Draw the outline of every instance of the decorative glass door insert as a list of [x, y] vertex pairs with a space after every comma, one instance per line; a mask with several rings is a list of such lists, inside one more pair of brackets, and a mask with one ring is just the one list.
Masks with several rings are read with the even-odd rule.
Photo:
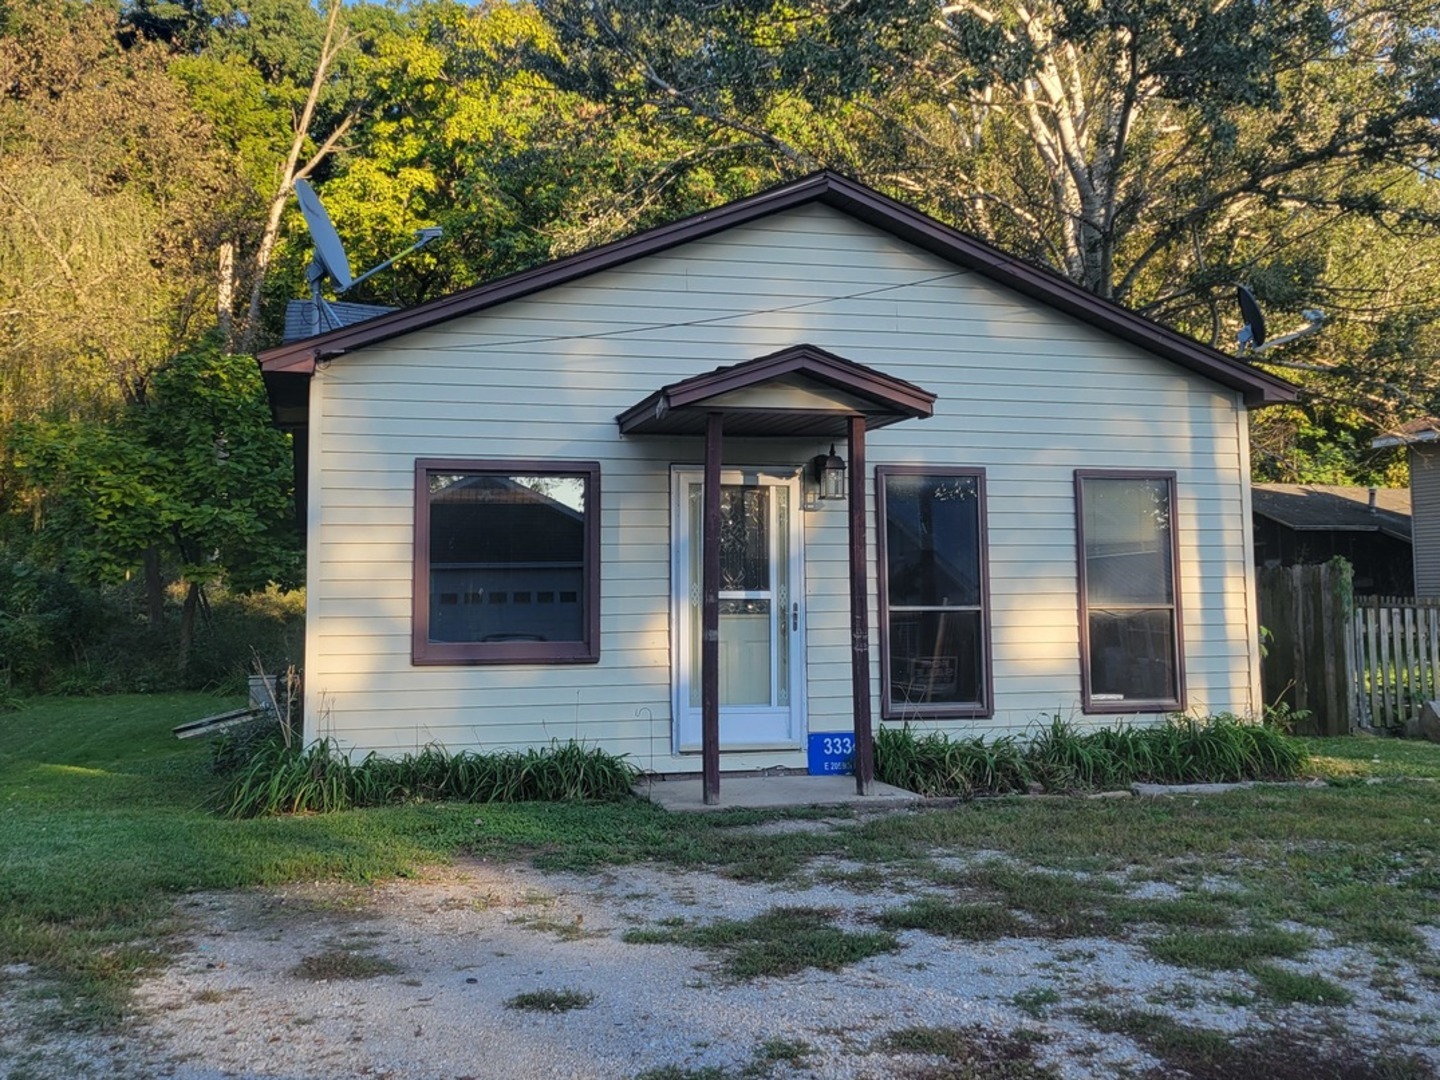
[[[796, 704], [800, 625], [798, 544], [793, 536], [798, 492], [794, 480], [726, 472], [722, 477], [720, 518], [719, 675], [721, 746], [791, 746], [799, 744], [801, 728]], [[698, 474], [677, 474], [676, 538], [677, 632], [677, 745], [684, 751], [700, 747], [701, 674], [703, 485]]]

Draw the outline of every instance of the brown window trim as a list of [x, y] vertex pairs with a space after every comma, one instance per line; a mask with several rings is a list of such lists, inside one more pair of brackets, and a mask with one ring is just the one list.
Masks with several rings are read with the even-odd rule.
[[[415, 460], [414, 499], [414, 542], [412, 604], [412, 665], [475, 665], [596, 663], [600, 657], [600, 463], [593, 461], [466, 459], [430, 459]], [[429, 639], [429, 552], [430, 530], [428, 475], [434, 472], [456, 472], [504, 475], [582, 475], [586, 480], [583, 588], [585, 608], [583, 640], [562, 642], [436, 642]]]
[[[875, 468], [876, 527], [881, 689], [881, 718], [885, 720], [963, 719], [991, 718], [994, 714], [994, 706], [990, 592], [989, 588], [987, 503], [985, 469], [975, 467], [916, 465], [882, 465]], [[983, 658], [980, 688], [983, 699], [979, 702], [914, 708], [898, 707], [892, 704], [891, 691], [887, 539], [886, 478], [904, 475], [930, 475], [972, 477], [976, 480], [979, 548], [979, 571]]]
[[[1170, 470], [1112, 469], [1077, 469], [1074, 474], [1078, 585], [1078, 598], [1082, 713], [1090, 715], [1109, 715], [1160, 712], [1183, 712], [1187, 706], [1181, 592], [1181, 570], [1179, 544], [1177, 472]], [[1085, 549], [1083, 483], [1085, 479], [1123, 479], [1164, 480], [1168, 482], [1170, 505], [1170, 531], [1173, 614], [1174, 675], [1178, 696], [1174, 699], [1136, 700], [1091, 702], [1088, 586]]]

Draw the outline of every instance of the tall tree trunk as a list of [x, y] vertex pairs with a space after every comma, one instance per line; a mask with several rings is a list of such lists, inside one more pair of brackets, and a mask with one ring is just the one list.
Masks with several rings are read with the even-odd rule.
[[248, 304], [239, 341], [239, 353], [253, 352], [258, 333], [262, 290], [277, 240], [281, 222], [295, 180], [308, 176], [335, 148], [354, 122], [358, 113], [353, 110], [340, 121], [302, 167], [300, 161], [318, 102], [334, 60], [351, 41], [349, 33], [336, 33], [343, 0], [331, 0], [326, 31], [310, 88], [302, 110], [296, 121], [291, 146], [284, 163], [279, 181], [268, 208], [266, 223], [255, 257]]
[[183, 677], [187, 671], [193, 647], [196, 614], [199, 607], [200, 593], [199, 583], [191, 581], [188, 585], [182, 609], [177, 665], [179, 674]]
[[164, 621], [165, 585], [161, 569], [160, 552], [158, 546], [152, 545], [145, 550], [143, 564], [148, 620], [152, 629], [158, 629]]
[[233, 241], [225, 241], [220, 244], [218, 254], [217, 298], [216, 305], [217, 323], [228, 349], [234, 347], [233, 328], [235, 285], [235, 245]]

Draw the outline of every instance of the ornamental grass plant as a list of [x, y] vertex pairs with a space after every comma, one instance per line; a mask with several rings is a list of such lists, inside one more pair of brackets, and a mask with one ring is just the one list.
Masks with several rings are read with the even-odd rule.
[[876, 775], [880, 780], [929, 796], [969, 797], [1023, 792], [1037, 787], [1050, 792], [1115, 789], [1139, 782], [1175, 784], [1292, 779], [1300, 775], [1308, 759], [1303, 744], [1271, 726], [1246, 721], [1229, 713], [1206, 717], [1172, 716], [1165, 724], [1143, 727], [1122, 726], [1085, 731], [1056, 716], [1027, 743], [1007, 735], [987, 743], [983, 737], [954, 738], [939, 732], [917, 733], [908, 726], [880, 728], [875, 737]]
[[614, 800], [629, 796], [638, 771], [622, 757], [573, 741], [552, 743], [549, 747], [491, 753], [451, 752], [433, 745], [399, 758], [383, 758], [372, 752], [356, 763], [331, 739], [322, 739], [302, 749], [289, 747], [277, 738], [263, 744], [229, 774], [221, 803], [228, 816], [244, 818], [290, 813], [323, 813], [373, 806], [436, 801], [493, 802]]

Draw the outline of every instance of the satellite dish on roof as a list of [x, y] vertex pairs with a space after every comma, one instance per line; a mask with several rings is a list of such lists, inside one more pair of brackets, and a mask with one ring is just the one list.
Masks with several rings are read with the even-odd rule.
[[1245, 285], [1237, 285], [1237, 298], [1245, 324], [1240, 332], [1240, 344], [1242, 352], [1247, 345], [1253, 348], [1257, 348], [1263, 345], [1266, 339], [1266, 326], [1263, 314], [1252, 292]]
[[1244, 323], [1238, 335], [1238, 351], [1241, 356], [1251, 353], [1261, 353], [1277, 346], [1289, 343], [1311, 335], [1321, 330], [1325, 316], [1323, 310], [1310, 308], [1302, 309], [1302, 315], [1307, 321], [1307, 326], [1274, 339], [1268, 339], [1265, 318], [1252, 291], [1244, 285], [1237, 285], [1237, 298]]
[[[296, 179], [293, 184], [302, 215], [309, 231], [314, 251], [307, 273], [307, 278], [318, 317], [316, 333], [349, 325], [322, 296], [321, 283], [328, 276], [337, 297], [356, 285], [389, 266], [399, 259], [420, 249], [443, 235], [443, 230], [437, 226], [417, 230], [415, 244], [357, 277], [352, 277], [348, 257], [330, 216], [311, 185], [305, 179]], [[393, 309], [362, 305], [348, 305], [361, 315], [359, 319], [351, 318], [349, 322], [359, 321]]]
[[339, 294], [350, 288], [352, 281], [348, 257], [328, 213], [310, 184], [305, 179], [296, 179], [294, 185], [300, 208], [312, 240], [315, 254], [306, 276], [314, 288], [321, 277], [329, 276]]

